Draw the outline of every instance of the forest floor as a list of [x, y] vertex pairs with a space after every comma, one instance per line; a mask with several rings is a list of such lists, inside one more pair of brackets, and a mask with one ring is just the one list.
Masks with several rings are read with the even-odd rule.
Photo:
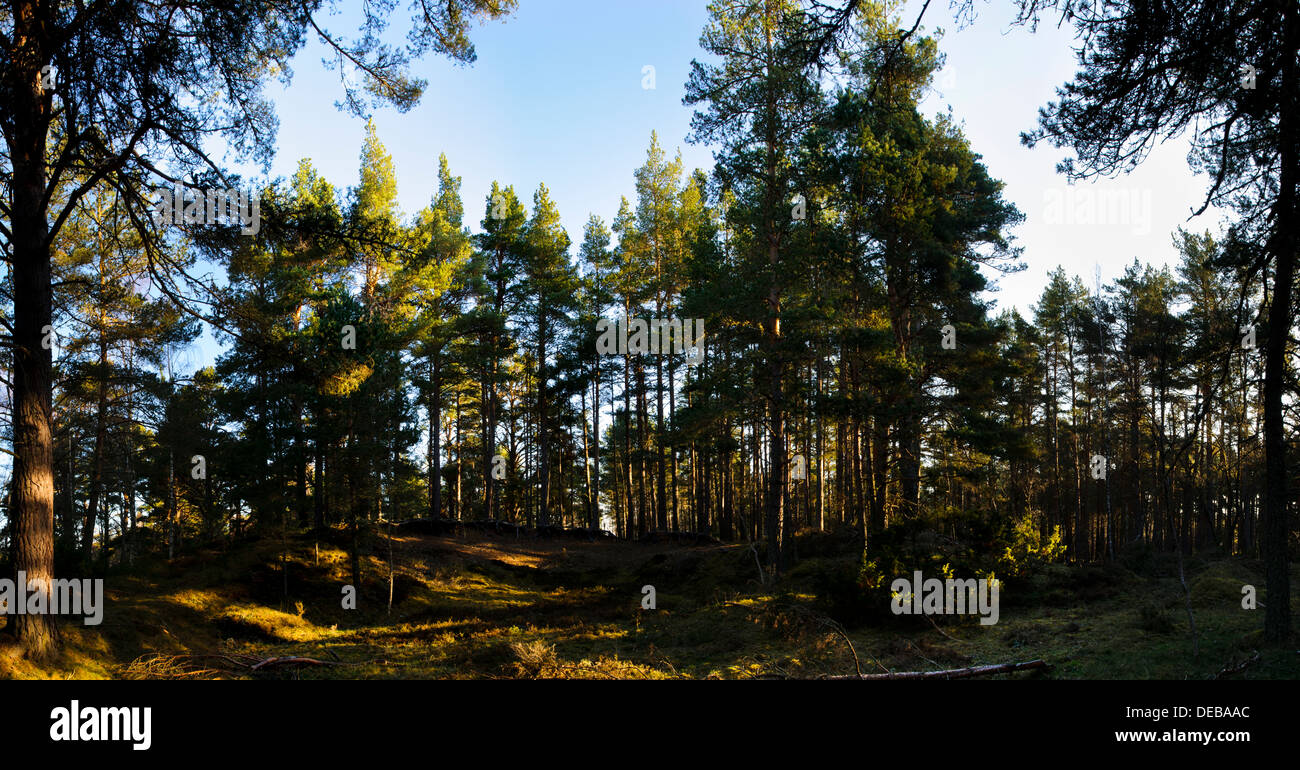
[[[1188, 594], [1167, 561], [1150, 564], [1144, 574], [1122, 566], [1049, 566], [1035, 579], [1004, 590], [998, 623], [984, 627], [971, 618], [939, 618], [938, 626], [918, 617], [876, 615], [845, 627], [818, 591], [826, 572], [849, 556], [809, 555], [774, 587], [762, 584], [755, 555], [746, 544], [699, 546], [549, 539], [471, 533], [457, 536], [393, 535], [391, 609], [387, 538], [382, 533], [367, 540], [357, 610], [342, 609], [342, 588], [349, 580], [344, 539], [259, 539], [179, 557], [169, 564], [108, 574], [105, 620], [97, 627], [69, 618], [60, 626], [64, 651], [58, 661], [40, 668], [16, 656], [12, 643], [0, 640], [0, 678], [721, 678], [794, 677], [930, 670], [1043, 659], [1049, 668], [1008, 675], [1019, 678], [1120, 679], [1300, 678], [1300, 650], [1265, 648], [1259, 643], [1263, 611], [1241, 609], [1241, 585], [1263, 586], [1262, 564], [1238, 559], [1188, 559]], [[255, 664], [290, 656], [312, 658], [318, 665]], [[1195, 656], [1186, 607], [1189, 593], [1200, 651]], [[641, 609], [644, 585], [656, 588], [656, 609]]]

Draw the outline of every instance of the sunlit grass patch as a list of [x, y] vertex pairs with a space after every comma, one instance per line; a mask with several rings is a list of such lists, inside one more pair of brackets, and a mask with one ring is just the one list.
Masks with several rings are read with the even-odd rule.
[[255, 605], [235, 605], [215, 613], [214, 621], [225, 633], [238, 636], [250, 636], [284, 642], [307, 642], [319, 640], [339, 632], [319, 628], [301, 616]]
[[[311, 538], [255, 541], [234, 546], [226, 560], [198, 558], [112, 577], [104, 626], [65, 625], [63, 656], [49, 665], [35, 666], [0, 647], [0, 678], [550, 678], [619, 679], [803, 677], [924, 670], [1042, 659], [1051, 667], [1011, 677], [1208, 679], [1226, 667], [1246, 663], [1233, 677], [1297, 678], [1300, 668], [1295, 651], [1265, 649], [1258, 636], [1263, 613], [1240, 608], [1240, 585], [1253, 581], [1263, 597], [1256, 563], [1232, 560], [1190, 562], [1187, 574], [1200, 654], [1195, 655], [1183, 586], [1169, 570], [1139, 574], [1121, 567], [1053, 568], [1007, 591], [998, 624], [988, 627], [963, 617], [901, 618], [887, 612], [842, 619], [816, 590], [825, 568], [814, 555], [778, 582], [760, 581], [749, 550], [733, 546], [687, 548], [619, 543], [577, 545], [506, 537], [394, 537], [392, 608], [386, 542], [378, 539], [362, 557], [357, 610], [342, 609], [339, 589], [351, 580], [347, 552]], [[254, 667], [258, 662], [291, 656], [318, 659], [320, 665]], [[656, 586], [656, 608], [642, 609], [643, 585]]]

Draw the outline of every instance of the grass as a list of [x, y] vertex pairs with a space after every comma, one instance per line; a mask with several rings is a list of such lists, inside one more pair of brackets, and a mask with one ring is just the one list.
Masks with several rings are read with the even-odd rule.
[[[1004, 588], [999, 623], [983, 627], [973, 618], [928, 618], [870, 614], [848, 629], [835, 617], [837, 606], [819, 597], [827, 573], [844, 566], [844, 554], [817, 552], [774, 586], [765, 586], [748, 546], [685, 546], [548, 540], [472, 534], [458, 537], [395, 536], [391, 610], [386, 539], [367, 540], [356, 610], [342, 609], [342, 587], [349, 582], [347, 554], [335, 544], [306, 538], [254, 540], [107, 577], [105, 622], [96, 628], [65, 621], [60, 659], [39, 667], [0, 642], [0, 678], [564, 678], [621, 679], [798, 677], [946, 668], [1042, 658], [1051, 668], [1011, 676], [1067, 679], [1207, 679], [1260, 653], [1236, 678], [1300, 678], [1300, 652], [1264, 647], [1259, 639], [1263, 610], [1241, 609], [1241, 585], [1264, 586], [1260, 564], [1240, 559], [1189, 560], [1188, 580], [1199, 651], [1195, 656], [1183, 588], [1167, 564], [1149, 563], [1136, 572], [1119, 565], [1074, 567], [1054, 565]], [[268, 665], [252, 670], [259, 660], [310, 656], [324, 666]], [[643, 585], [656, 587], [656, 609], [641, 609]]]

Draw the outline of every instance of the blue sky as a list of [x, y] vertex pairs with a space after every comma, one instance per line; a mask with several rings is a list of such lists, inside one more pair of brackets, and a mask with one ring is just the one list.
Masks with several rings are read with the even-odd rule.
[[[551, 190], [574, 242], [581, 240], [582, 227], [591, 212], [611, 221], [622, 195], [634, 196], [633, 170], [643, 163], [652, 130], [656, 130], [670, 153], [680, 146], [687, 168], [712, 166], [711, 151], [684, 143], [692, 111], [681, 104], [683, 87], [706, 17], [704, 3], [675, 0], [645, 4], [614, 0], [522, 0], [517, 14], [504, 23], [488, 23], [472, 32], [479, 60], [467, 68], [433, 56], [413, 68], [430, 83], [419, 106], [404, 115], [388, 108], [374, 113], [377, 133], [395, 159], [401, 204], [408, 214], [426, 205], [436, 189], [437, 155], [446, 153], [453, 173], [462, 177], [467, 223], [476, 229], [493, 179], [513, 186], [527, 205], [541, 181]], [[279, 152], [272, 175], [291, 173], [300, 157], [308, 157], [337, 187], [356, 183], [364, 122], [338, 112], [332, 104], [342, 94], [335, 73], [325, 72], [318, 63], [324, 50], [315, 44], [301, 54], [292, 86], [273, 90], [281, 122]], [[655, 89], [642, 88], [644, 66], [654, 66]]]
[[[612, 220], [621, 196], [634, 197], [633, 170], [643, 162], [652, 129], [670, 153], [680, 148], [687, 169], [711, 167], [711, 149], [685, 143], [692, 111], [680, 103], [691, 60], [702, 55], [697, 42], [707, 19], [705, 0], [521, 0], [515, 16], [473, 30], [479, 60], [468, 68], [431, 56], [413, 67], [429, 84], [420, 105], [403, 115], [388, 107], [373, 113], [378, 135], [394, 158], [401, 206], [406, 216], [427, 205], [436, 188], [437, 155], [446, 153], [453, 173], [462, 177], [467, 223], [476, 230], [492, 180], [513, 185], [527, 205], [540, 181], [550, 188], [576, 249], [589, 213]], [[923, 109], [928, 115], [950, 109], [994, 177], [1007, 182], [1006, 194], [1028, 218], [1015, 232], [1028, 270], [999, 280], [998, 305], [1029, 313], [1051, 269], [1060, 264], [1092, 288], [1096, 268], [1107, 283], [1135, 258], [1158, 265], [1176, 260], [1170, 236], [1176, 226], [1217, 230], [1220, 218], [1214, 211], [1187, 225], [1186, 220], [1207, 186], [1186, 168], [1187, 143], [1181, 138], [1157, 149], [1135, 174], [1069, 189], [1054, 168], [1066, 152], [1044, 145], [1030, 151], [1019, 143], [1019, 133], [1035, 128], [1037, 112], [1076, 71], [1072, 34], [1047, 22], [1036, 33], [1012, 24], [1013, 2], [999, 0], [978, 4], [977, 23], [959, 31], [945, 3], [931, 2], [923, 29], [943, 29], [940, 47], [948, 61]], [[295, 60], [293, 84], [268, 88], [280, 118], [278, 152], [270, 176], [289, 176], [304, 156], [339, 189], [356, 184], [364, 122], [333, 107], [342, 94], [337, 75], [320, 66], [325, 49], [313, 41]], [[1133, 206], [1086, 219], [1089, 193]], [[329, 29], [344, 34], [356, 27], [351, 15], [332, 17]], [[922, 3], [915, 0], [902, 9], [902, 26], [910, 27]], [[644, 66], [654, 66], [655, 89], [643, 89]], [[206, 358], [215, 347], [205, 340], [196, 358]], [[394, 16], [395, 28], [406, 22], [400, 13]]]

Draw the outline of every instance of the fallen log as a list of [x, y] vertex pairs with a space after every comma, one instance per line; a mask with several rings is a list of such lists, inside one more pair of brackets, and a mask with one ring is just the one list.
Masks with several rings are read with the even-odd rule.
[[259, 662], [251, 666], [251, 670], [259, 670], [278, 666], [291, 665], [326, 666], [334, 666], [357, 665], [339, 662], [325, 661], [304, 657], [297, 657], [289, 656], [287, 657], [273, 657]]
[[858, 674], [829, 676], [824, 678], [835, 680], [851, 680], [855, 679], [872, 680], [933, 679], [954, 679], [988, 675], [1043, 668], [1047, 665], [1042, 659], [1023, 662], [996, 664], [948, 670], [895, 672], [879, 674]]
[[1217, 680], [1243, 672], [1245, 669], [1261, 660], [1261, 655], [1259, 651], [1254, 651], [1253, 656], [1234, 666], [1230, 665], [1226, 666], [1216, 674], [1213, 678]]

